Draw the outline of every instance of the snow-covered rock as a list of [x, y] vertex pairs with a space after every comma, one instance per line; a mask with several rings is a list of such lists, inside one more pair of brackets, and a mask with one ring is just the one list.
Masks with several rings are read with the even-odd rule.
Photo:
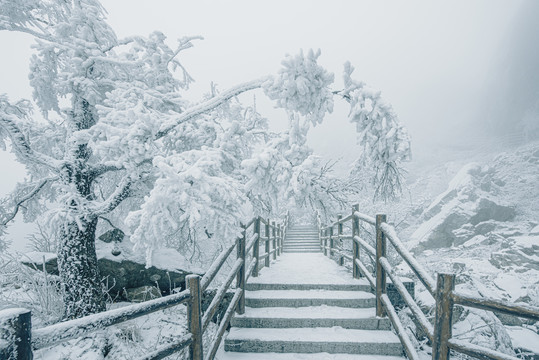
[[421, 216], [424, 221], [411, 236], [413, 246], [415, 251], [437, 248], [441, 248], [461, 245], [477, 235], [483, 235], [495, 229], [498, 222], [505, 222], [513, 220], [516, 215], [515, 206], [507, 203], [496, 196], [504, 185], [504, 181], [496, 177], [496, 172], [494, 168], [489, 166], [482, 166], [476, 163], [472, 163], [463, 167], [450, 183], [448, 189], [434, 200]]
[[[471, 163], [463, 167], [449, 183], [447, 189], [416, 214], [415, 224], [410, 227], [410, 240], [407, 245], [430, 273], [441, 272], [451, 272], [457, 275], [457, 291], [472, 295], [496, 298], [512, 302], [523, 302], [539, 307], [539, 201], [539, 168], [536, 164], [539, 159], [539, 144], [534, 143], [494, 157], [487, 163]], [[453, 331], [455, 337], [511, 354], [512, 349], [530, 351], [530, 347], [524, 347], [518, 336], [526, 334], [527, 339], [536, 339], [532, 335], [538, 331], [537, 323], [524, 319], [469, 308], [465, 308], [457, 318]], [[416, 295], [427, 309], [432, 309], [432, 296], [420, 288]], [[529, 327], [525, 332], [521, 326]]]
[[[203, 274], [203, 269], [191, 265], [186, 258], [173, 248], [163, 248], [155, 250], [152, 255], [152, 267], [146, 268], [146, 258], [144, 253], [133, 251], [131, 242], [121, 242], [115, 241], [105, 242], [101, 240], [96, 240], [96, 250], [100, 273], [111, 297], [118, 300], [126, 299], [125, 290], [143, 287], [157, 287], [163, 295], [168, 295], [175, 287], [184, 287], [185, 276], [192, 273]], [[42, 270], [43, 259], [45, 259], [45, 268], [49, 274], [58, 275], [57, 255], [53, 253], [30, 252], [21, 256], [20, 262], [32, 268]]]

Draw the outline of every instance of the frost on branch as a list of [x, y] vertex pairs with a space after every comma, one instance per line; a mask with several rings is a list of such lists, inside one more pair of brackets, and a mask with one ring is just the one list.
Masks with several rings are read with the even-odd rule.
[[186, 239], [194, 235], [208, 238], [207, 234], [218, 233], [225, 239], [234, 239], [239, 235], [238, 230], [234, 225], [243, 219], [243, 206], [247, 200], [243, 192], [243, 186], [225, 171], [226, 158], [220, 149], [204, 148], [200, 150], [191, 150], [165, 158], [157, 157], [154, 161], [158, 178], [155, 183], [154, 187], [139, 210], [133, 212], [125, 219], [132, 232], [131, 239], [135, 244], [135, 248], [146, 252], [147, 267], [152, 266], [151, 261], [152, 251], [161, 245], [163, 237], [175, 234], [179, 239]]
[[276, 105], [289, 111], [297, 112], [306, 117], [315, 125], [321, 122], [326, 112], [332, 113], [333, 107], [333, 95], [329, 87], [334, 81], [334, 75], [326, 71], [324, 68], [317, 64], [317, 60], [321, 53], [319, 49], [316, 53], [310, 50], [305, 57], [302, 50], [296, 57], [288, 55], [282, 62], [283, 67], [279, 71], [278, 75], [264, 83], [263, 88], [267, 96], [274, 100], [278, 100]]
[[345, 89], [339, 93], [350, 103], [349, 120], [356, 124], [356, 129], [359, 135], [358, 142], [364, 148], [351, 174], [362, 172], [367, 167], [374, 167], [374, 176], [372, 181], [375, 187], [375, 198], [386, 200], [396, 197], [401, 193], [403, 170], [400, 163], [411, 159], [410, 138], [405, 127], [401, 123], [389, 103], [382, 99], [380, 91], [376, 91], [368, 87], [364, 83], [355, 81], [350, 77], [354, 69], [350, 64], [346, 62], [344, 74]]

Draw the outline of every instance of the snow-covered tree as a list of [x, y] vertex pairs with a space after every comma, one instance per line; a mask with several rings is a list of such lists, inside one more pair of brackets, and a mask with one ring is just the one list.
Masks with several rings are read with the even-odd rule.
[[411, 160], [411, 152], [410, 139], [406, 129], [400, 122], [391, 105], [381, 97], [381, 92], [368, 87], [365, 83], [356, 81], [350, 77], [355, 68], [347, 61], [344, 71], [344, 89], [337, 93], [349, 102], [351, 107], [348, 120], [356, 125], [356, 130], [359, 134], [358, 143], [362, 145], [362, 151], [351, 172], [351, 178], [359, 178], [363, 172], [372, 172], [371, 181], [375, 188], [375, 198], [386, 200], [394, 198], [401, 193], [403, 176], [402, 162]]
[[[149, 263], [154, 249], [168, 239], [209, 239], [214, 232], [232, 240], [239, 230], [239, 222], [253, 212], [260, 215], [279, 214], [291, 201], [297, 205], [313, 204], [319, 196], [339, 201], [334, 180], [327, 169], [304, 143], [309, 126], [317, 125], [333, 107], [332, 74], [316, 63], [321, 52], [287, 56], [277, 76], [266, 76], [218, 93], [215, 89], [198, 103], [190, 103], [182, 96], [192, 80], [178, 59], [182, 51], [191, 47], [196, 37], [180, 39], [174, 48], [169, 47], [162, 33], [118, 39], [106, 22], [103, 9], [97, 0], [27, 0], [19, 2], [0, 0], [0, 29], [24, 32], [34, 36], [36, 53], [32, 58], [30, 76], [35, 102], [43, 116], [42, 120], [32, 114], [32, 106], [28, 101], [10, 102], [6, 96], [0, 97], [0, 143], [10, 140], [12, 150], [31, 175], [0, 206], [0, 230], [22, 209], [27, 222], [43, 216], [59, 230], [58, 261], [60, 276], [65, 289], [66, 318], [74, 318], [105, 309], [95, 250], [95, 239], [98, 222], [114, 216], [124, 222], [137, 249], [146, 252]], [[261, 87], [266, 94], [290, 114], [290, 129], [283, 134], [272, 134], [267, 129], [267, 122], [256, 110], [256, 106], [244, 106], [235, 100], [236, 95]], [[342, 94], [352, 99], [363, 88], [350, 86]]]

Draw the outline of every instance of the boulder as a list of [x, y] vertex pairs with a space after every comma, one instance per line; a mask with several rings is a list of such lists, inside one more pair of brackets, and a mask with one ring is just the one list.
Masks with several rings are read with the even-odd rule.
[[470, 224], [476, 225], [482, 222], [490, 220], [498, 221], [502, 222], [511, 221], [515, 218], [516, 214], [515, 208], [508, 206], [499, 205], [492, 201], [485, 198], [481, 198], [478, 203], [475, 210], [475, 214], [469, 219]]
[[45, 269], [48, 274], [59, 275], [57, 261], [57, 255], [54, 253], [40, 252], [34, 251], [25, 254], [21, 256], [20, 261], [23, 264], [33, 269], [43, 271], [43, 264], [45, 261]]
[[[186, 259], [174, 249], [166, 248], [155, 250], [151, 258], [152, 266], [147, 267], [145, 253], [135, 252], [129, 242], [121, 242], [113, 239], [113, 235], [119, 240], [119, 233], [108, 232], [106, 239], [111, 241], [106, 242], [101, 240], [96, 240], [96, 248], [99, 270], [105, 286], [109, 294], [114, 301], [128, 300], [126, 296], [127, 290], [145, 287], [154, 287], [159, 290], [161, 295], [169, 295], [174, 288], [185, 289], [185, 277], [190, 274], [203, 274], [203, 270], [190, 265]], [[32, 252], [21, 256], [21, 263], [35, 269], [42, 270], [43, 256], [45, 256], [45, 268], [48, 273], [58, 275], [57, 254]]]

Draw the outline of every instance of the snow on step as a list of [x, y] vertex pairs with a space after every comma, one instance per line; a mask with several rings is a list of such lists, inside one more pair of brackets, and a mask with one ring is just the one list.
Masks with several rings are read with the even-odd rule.
[[341, 354], [317, 353], [304, 354], [300, 353], [248, 353], [226, 352], [221, 350], [216, 356], [216, 360], [403, 360], [406, 359], [402, 357], [373, 355]]
[[313, 290], [268, 290], [246, 291], [246, 298], [255, 299], [255, 298], [260, 299], [262, 298], [267, 299], [367, 299], [376, 298], [373, 294], [361, 291], [336, 291], [315, 289]]
[[305, 284], [297, 283], [271, 283], [249, 282], [246, 285], [246, 290], [250, 291], [261, 290], [312, 290], [316, 289], [321, 290], [361, 291], [370, 291], [371, 287], [367, 282], [360, 281], [356, 283], [346, 284], [320, 283]]
[[251, 308], [246, 306], [246, 312], [242, 315], [236, 315], [235, 318], [253, 317], [266, 318], [332, 318], [336, 319], [341, 318], [346, 318], [359, 319], [372, 317], [376, 317], [374, 308], [347, 308], [322, 305], [321, 306], [303, 307], [296, 308], [284, 307]]
[[246, 291], [246, 305], [252, 307], [272, 307], [276, 306], [283, 307], [291, 307], [312, 306], [325, 305], [360, 308], [363, 307], [370, 307], [375, 305], [375, 297], [373, 294], [361, 291], [343, 291], [321, 290], [259, 290], [257, 291]]
[[322, 306], [301, 307], [297, 308], [281, 307], [251, 308], [246, 306], [246, 312], [242, 315], [236, 315], [232, 321], [232, 326], [239, 327], [270, 328], [283, 328], [328, 327], [339, 326], [349, 329], [390, 330], [390, 324], [388, 319], [376, 317], [374, 308], [346, 308], [322, 305]]
[[264, 268], [258, 277], [249, 279], [249, 282], [258, 283], [302, 284], [359, 284], [368, 285], [367, 279], [353, 279], [349, 271], [340, 266], [334, 261], [328, 258], [321, 253], [284, 253], [273, 262], [270, 268]]
[[345, 329], [340, 327], [322, 328], [281, 328], [277, 329], [267, 328], [242, 328], [232, 327], [225, 343], [225, 350], [240, 352], [282, 352], [315, 353], [323, 352], [334, 353], [363, 354], [391, 355], [396, 356], [402, 355], [402, 347], [397, 336], [390, 331], [376, 331], [352, 329]]

